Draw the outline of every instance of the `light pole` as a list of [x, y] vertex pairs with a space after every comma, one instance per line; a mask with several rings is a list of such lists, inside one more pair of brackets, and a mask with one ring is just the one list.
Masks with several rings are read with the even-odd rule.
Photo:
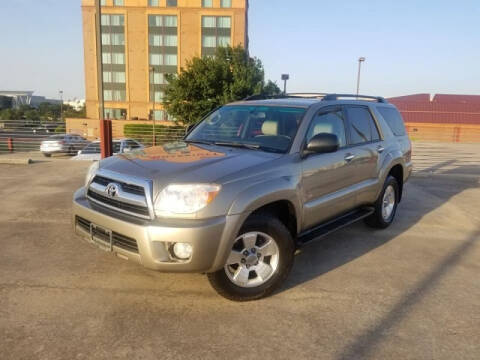
[[61, 90], [59, 90], [60, 99], [61, 103], [60, 102], [61, 108], [60, 119], [63, 123], [63, 91]]
[[150, 69], [152, 78], [151, 83], [150, 85], [153, 90], [152, 92], [153, 96], [153, 108], [152, 112], [153, 128], [153, 133], [152, 146], [156, 146], [156, 137], [155, 120], [156, 122], [155, 115], [155, 106], [156, 100], [155, 81], [155, 67], [150, 65]]
[[357, 89], [356, 94], [358, 98], [360, 85], [361, 65], [362, 63], [363, 62], [367, 59], [364, 57], [359, 57], [358, 62], [358, 67], [357, 84]]
[[281, 78], [284, 82], [284, 93], [286, 96], [286, 92], [287, 80], [289, 80], [289, 74], [283, 74], [282, 73]]

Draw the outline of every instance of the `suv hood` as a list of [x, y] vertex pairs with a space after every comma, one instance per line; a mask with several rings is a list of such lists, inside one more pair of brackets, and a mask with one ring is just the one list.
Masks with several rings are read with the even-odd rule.
[[284, 154], [269, 153], [261, 151], [237, 148], [223, 147], [212, 145], [196, 145], [183, 142], [176, 142], [148, 148], [130, 153], [111, 157], [101, 161], [100, 166], [103, 169], [144, 179], [152, 180], [154, 184], [154, 191], [172, 182], [181, 183], [223, 183], [232, 179], [228, 176], [238, 173], [245, 177], [246, 169], [269, 162], [282, 156]]

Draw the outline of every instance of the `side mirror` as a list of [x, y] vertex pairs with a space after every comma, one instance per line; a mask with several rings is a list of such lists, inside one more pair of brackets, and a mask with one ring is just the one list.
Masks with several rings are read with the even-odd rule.
[[339, 141], [337, 135], [328, 133], [319, 133], [310, 139], [305, 148], [303, 154], [308, 156], [308, 155], [316, 153], [330, 153], [338, 151], [339, 145]]

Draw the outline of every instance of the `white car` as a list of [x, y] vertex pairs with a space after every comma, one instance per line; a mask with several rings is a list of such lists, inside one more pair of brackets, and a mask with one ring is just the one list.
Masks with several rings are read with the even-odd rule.
[[[140, 143], [132, 139], [127, 138], [123, 139], [115, 139], [112, 141], [113, 151], [113, 155], [116, 155], [130, 152], [136, 150], [143, 150], [144, 146]], [[78, 152], [78, 154], [71, 159], [73, 160], [80, 160], [99, 161], [101, 158], [100, 141], [97, 140], [92, 142], [84, 148]]]
[[49, 157], [55, 153], [61, 153], [73, 155], [80, 149], [84, 148], [90, 142], [78, 134], [60, 134], [58, 135], [49, 136], [48, 138], [41, 142], [40, 149], [44, 156]]

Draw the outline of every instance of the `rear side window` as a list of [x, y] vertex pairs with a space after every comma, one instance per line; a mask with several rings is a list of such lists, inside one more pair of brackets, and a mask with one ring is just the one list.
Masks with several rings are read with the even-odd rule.
[[380, 138], [377, 128], [370, 112], [367, 108], [363, 107], [347, 107], [347, 115], [349, 124], [350, 140], [350, 144], [354, 145], [379, 140]]
[[385, 120], [395, 136], [402, 136], [406, 135], [405, 125], [401, 116], [399, 112], [395, 108], [378, 107], [377, 109]]

